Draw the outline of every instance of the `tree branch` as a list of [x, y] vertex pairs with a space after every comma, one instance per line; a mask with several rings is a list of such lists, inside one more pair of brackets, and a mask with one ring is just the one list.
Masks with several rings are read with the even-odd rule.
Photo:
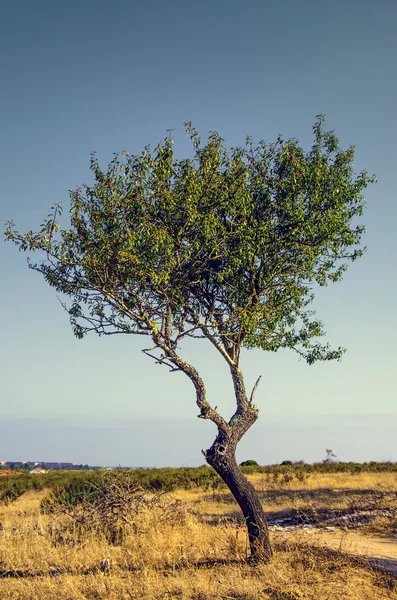
[[250, 398], [249, 403], [252, 404], [254, 399], [255, 395], [257, 389], [262, 376], [260, 375], [257, 380], [252, 390]]
[[196, 390], [196, 403], [200, 410], [199, 418], [208, 419], [215, 423], [220, 431], [227, 435], [230, 433], [230, 427], [223, 417], [214, 409], [210, 405], [206, 397], [206, 391], [204, 383], [197, 370], [185, 360], [178, 356], [173, 348], [169, 347], [161, 337], [157, 327], [147, 319], [147, 326], [152, 328], [151, 335], [154, 342], [164, 353], [168, 361], [175, 365], [178, 369], [184, 372], [191, 380]]
[[156, 364], [164, 365], [170, 368], [170, 372], [174, 372], [182, 370], [180, 368], [176, 368], [170, 363], [166, 361], [164, 356], [157, 357], [157, 356], [151, 353], [152, 350], [156, 350], [157, 346], [153, 347], [155, 348], [146, 349], [142, 349], [142, 352], [148, 356], [149, 357], [155, 360]]

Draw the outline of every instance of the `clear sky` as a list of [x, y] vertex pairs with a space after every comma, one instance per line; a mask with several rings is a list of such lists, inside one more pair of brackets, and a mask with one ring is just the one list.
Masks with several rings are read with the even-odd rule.
[[[94, 149], [105, 166], [115, 151], [140, 152], [146, 143], [156, 144], [173, 127], [177, 155], [190, 151], [182, 123], [190, 119], [203, 135], [217, 129], [229, 146], [243, 144], [247, 134], [272, 142], [279, 133], [296, 138], [308, 149], [312, 138], [311, 127], [318, 112], [326, 113], [328, 127], [336, 130], [342, 145], [356, 144], [355, 168], [377, 173], [378, 183], [367, 190], [365, 257], [348, 269], [343, 282], [321, 290], [314, 305], [332, 344], [349, 349], [341, 363], [323, 363], [310, 367], [286, 351], [271, 356], [257, 350], [245, 353], [243, 363], [249, 388], [262, 373], [256, 400], [261, 409], [260, 421], [242, 444], [241, 458], [258, 458], [263, 464], [285, 459], [321, 460], [329, 447], [343, 460], [397, 459], [394, 431], [397, 425], [396, 328], [396, 238], [397, 207], [395, 186], [397, 123], [396, 34], [397, 4], [391, 0], [300, 1], [226, 0], [191, 2], [185, 0], [31, 1], [2, 2], [0, 13], [1, 124], [0, 139], [0, 222], [13, 219], [20, 230], [37, 229], [55, 201], [68, 207], [68, 190], [90, 181], [89, 155]], [[191, 382], [156, 365], [141, 353], [142, 338], [124, 337], [75, 339], [54, 292], [36, 273], [27, 270], [24, 257], [9, 242], [1, 246], [1, 325], [0, 460], [52, 460], [131, 465], [202, 464], [201, 448], [210, 445], [214, 425], [198, 421]], [[226, 368], [207, 345], [198, 343], [183, 348], [207, 382], [209, 399], [228, 416], [233, 410], [232, 389]]]

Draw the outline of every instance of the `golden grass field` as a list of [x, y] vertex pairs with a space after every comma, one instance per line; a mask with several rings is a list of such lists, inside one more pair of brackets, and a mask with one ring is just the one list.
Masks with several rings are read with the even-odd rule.
[[[118, 545], [110, 544], [100, 531], [84, 531], [74, 529], [68, 516], [40, 514], [40, 502], [49, 492], [27, 492], [15, 502], [0, 508], [0, 600], [80, 600], [87, 599], [120, 600], [129, 599], [260, 600], [332, 600], [397, 600], [397, 580], [372, 568], [367, 560], [325, 548], [321, 535], [307, 535], [304, 530], [271, 531], [275, 554], [271, 563], [253, 567], [246, 563], [247, 545], [244, 527], [229, 517], [239, 518], [240, 514], [230, 496], [224, 489], [209, 491], [197, 490], [178, 490], [171, 495], [180, 501], [180, 506], [172, 519], [163, 521], [159, 512], [151, 510], [143, 511], [136, 531], [129, 531]], [[397, 506], [397, 477], [396, 473], [314, 474], [304, 481], [274, 481], [272, 477], [255, 474], [249, 477], [259, 492], [266, 511], [274, 516], [308, 512], [320, 515], [326, 509], [345, 509], [364, 512], [365, 507], [387, 508], [390, 514], [375, 516], [373, 520], [357, 526], [356, 530], [367, 540], [369, 535], [386, 535], [397, 558], [397, 522], [394, 516]]]

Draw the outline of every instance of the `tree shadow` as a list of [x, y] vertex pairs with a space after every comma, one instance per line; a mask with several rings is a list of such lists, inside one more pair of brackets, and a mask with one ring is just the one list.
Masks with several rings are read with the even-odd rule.
[[[330, 488], [322, 488], [311, 490], [303, 488], [297, 489], [283, 489], [263, 491], [258, 491], [258, 495], [262, 503], [274, 505], [273, 509], [267, 511], [267, 518], [270, 525], [290, 526], [307, 524], [318, 525], [329, 520], [341, 519], [340, 524], [349, 526], [354, 523], [369, 522], [373, 516], [384, 511], [389, 512], [397, 509], [397, 492], [362, 489], [347, 489], [337, 490]], [[207, 513], [204, 517], [205, 521], [214, 524], [225, 524], [233, 522], [243, 522], [242, 514], [233, 497], [228, 491], [220, 490], [203, 497], [209, 503], [231, 505], [226, 515], [219, 515], [216, 511]], [[276, 506], [280, 505], [279, 511]]]

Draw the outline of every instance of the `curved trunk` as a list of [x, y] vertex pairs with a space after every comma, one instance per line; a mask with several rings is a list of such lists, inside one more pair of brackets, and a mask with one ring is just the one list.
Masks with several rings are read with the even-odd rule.
[[203, 452], [207, 461], [215, 470], [227, 485], [240, 507], [247, 525], [250, 549], [250, 562], [256, 563], [269, 561], [272, 555], [272, 551], [266, 519], [264, 512], [257, 493], [253, 485], [248, 480], [241, 471], [236, 461], [235, 453], [237, 442], [227, 437], [220, 432], [211, 448]]

